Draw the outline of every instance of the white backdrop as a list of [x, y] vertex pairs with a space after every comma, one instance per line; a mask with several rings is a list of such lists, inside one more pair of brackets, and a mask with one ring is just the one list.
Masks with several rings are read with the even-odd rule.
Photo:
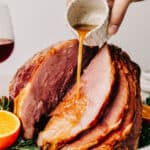
[[[2, 84], [3, 79], [1, 76], [4, 75], [9, 75], [8, 79], [10, 79], [12, 75], [16, 72], [17, 68], [21, 65], [30, 57], [35, 53], [40, 50], [50, 45], [59, 41], [74, 38], [74, 36], [71, 32], [67, 27], [65, 23], [64, 15], [65, 11], [65, 0], [5, 0], [0, 0], [8, 4], [11, 12], [12, 20], [14, 29], [15, 39], [15, 49], [11, 57], [5, 62], [0, 65], [0, 83]], [[131, 5], [126, 16], [124, 21], [117, 35], [112, 38], [110, 42], [116, 44], [129, 52], [130, 56], [140, 64], [142, 68], [150, 67], [149, 62], [150, 64], [150, 0], [146, 0], [143, 2], [135, 3]], [[2, 88], [0, 85], [0, 90]]]

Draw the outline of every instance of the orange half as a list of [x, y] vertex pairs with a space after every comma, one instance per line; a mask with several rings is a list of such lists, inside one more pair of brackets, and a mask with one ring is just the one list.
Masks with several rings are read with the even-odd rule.
[[20, 121], [17, 116], [10, 112], [1, 110], [0, 113], [0, 150], [4, 150], [10, 146], [15, 142], [18, 137], [20, 132], [20, 128], [21, 126]]
[[150, 106], [148, 106], [144, 104], [143, 104], [142, 117], [144, 119], [148, 121], [149, 123], [150, 121]]

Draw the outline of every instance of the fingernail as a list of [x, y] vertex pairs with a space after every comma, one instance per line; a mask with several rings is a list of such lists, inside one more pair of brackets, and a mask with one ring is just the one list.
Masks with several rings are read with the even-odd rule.
[[116, 33], [118, 29], [118, 26], [116, 25], [110, 25], [108, 31], [109, 35], [112, 35]]

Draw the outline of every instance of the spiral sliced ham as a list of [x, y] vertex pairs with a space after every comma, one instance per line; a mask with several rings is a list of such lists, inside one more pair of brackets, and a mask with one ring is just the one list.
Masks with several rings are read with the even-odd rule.
[[[138, 139], [140, 134], [142, 117], [141, 115], [142, 109], [140, 91], [140, 70], [137, 64], [132, 61], [129, 56], [120, 49], [114, 46], [106, 44], [102, 49], [84, 47], [83, 56], [83, 61], [81, 81], [80, 98], [76, 99], [76, 85], [75, 81], [76, 77], [78, 46], [77, 40], [69, 40], [71, 41], [62, 42], [51, 47], [37, 54], [24, 64], [17, 72], [10, 85], [10, 96], [14, 101], [14, 111], [20, 119], [22, 123], [24, 138], [31, 139], [35, 133], [38, 135], [37, 144], [41, 149], [48, 150], [55, 150], [59, 149], [64, 150], [86, 150], [90, 149], [97, 150], [127, 150], [125, 149], [133, 150], [137, 149]], [[41, 120], [43, 116], [50, 118], [44, 129], [41, 130]], [[40, 128], [41, 132], [37, 132], [37, 128]]]

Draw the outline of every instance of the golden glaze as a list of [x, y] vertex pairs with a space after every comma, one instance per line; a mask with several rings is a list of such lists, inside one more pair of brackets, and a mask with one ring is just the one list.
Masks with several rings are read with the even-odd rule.
[[97, 26], [92, 25], [82, 24], [78, 24], [74, 26], [74, 27], [78, 33], [79, 37], [79, 43], [78, 58], [77, 73], [77, 82], [76, 80], [77, 84], [76, 99], [79, 99], [80, 97], [80, 80], [82, 65], [82, 58], [83, 52], [82, 54], [83, 50], [83, 44], [86, 36], [88, 32], [95, 28]]

